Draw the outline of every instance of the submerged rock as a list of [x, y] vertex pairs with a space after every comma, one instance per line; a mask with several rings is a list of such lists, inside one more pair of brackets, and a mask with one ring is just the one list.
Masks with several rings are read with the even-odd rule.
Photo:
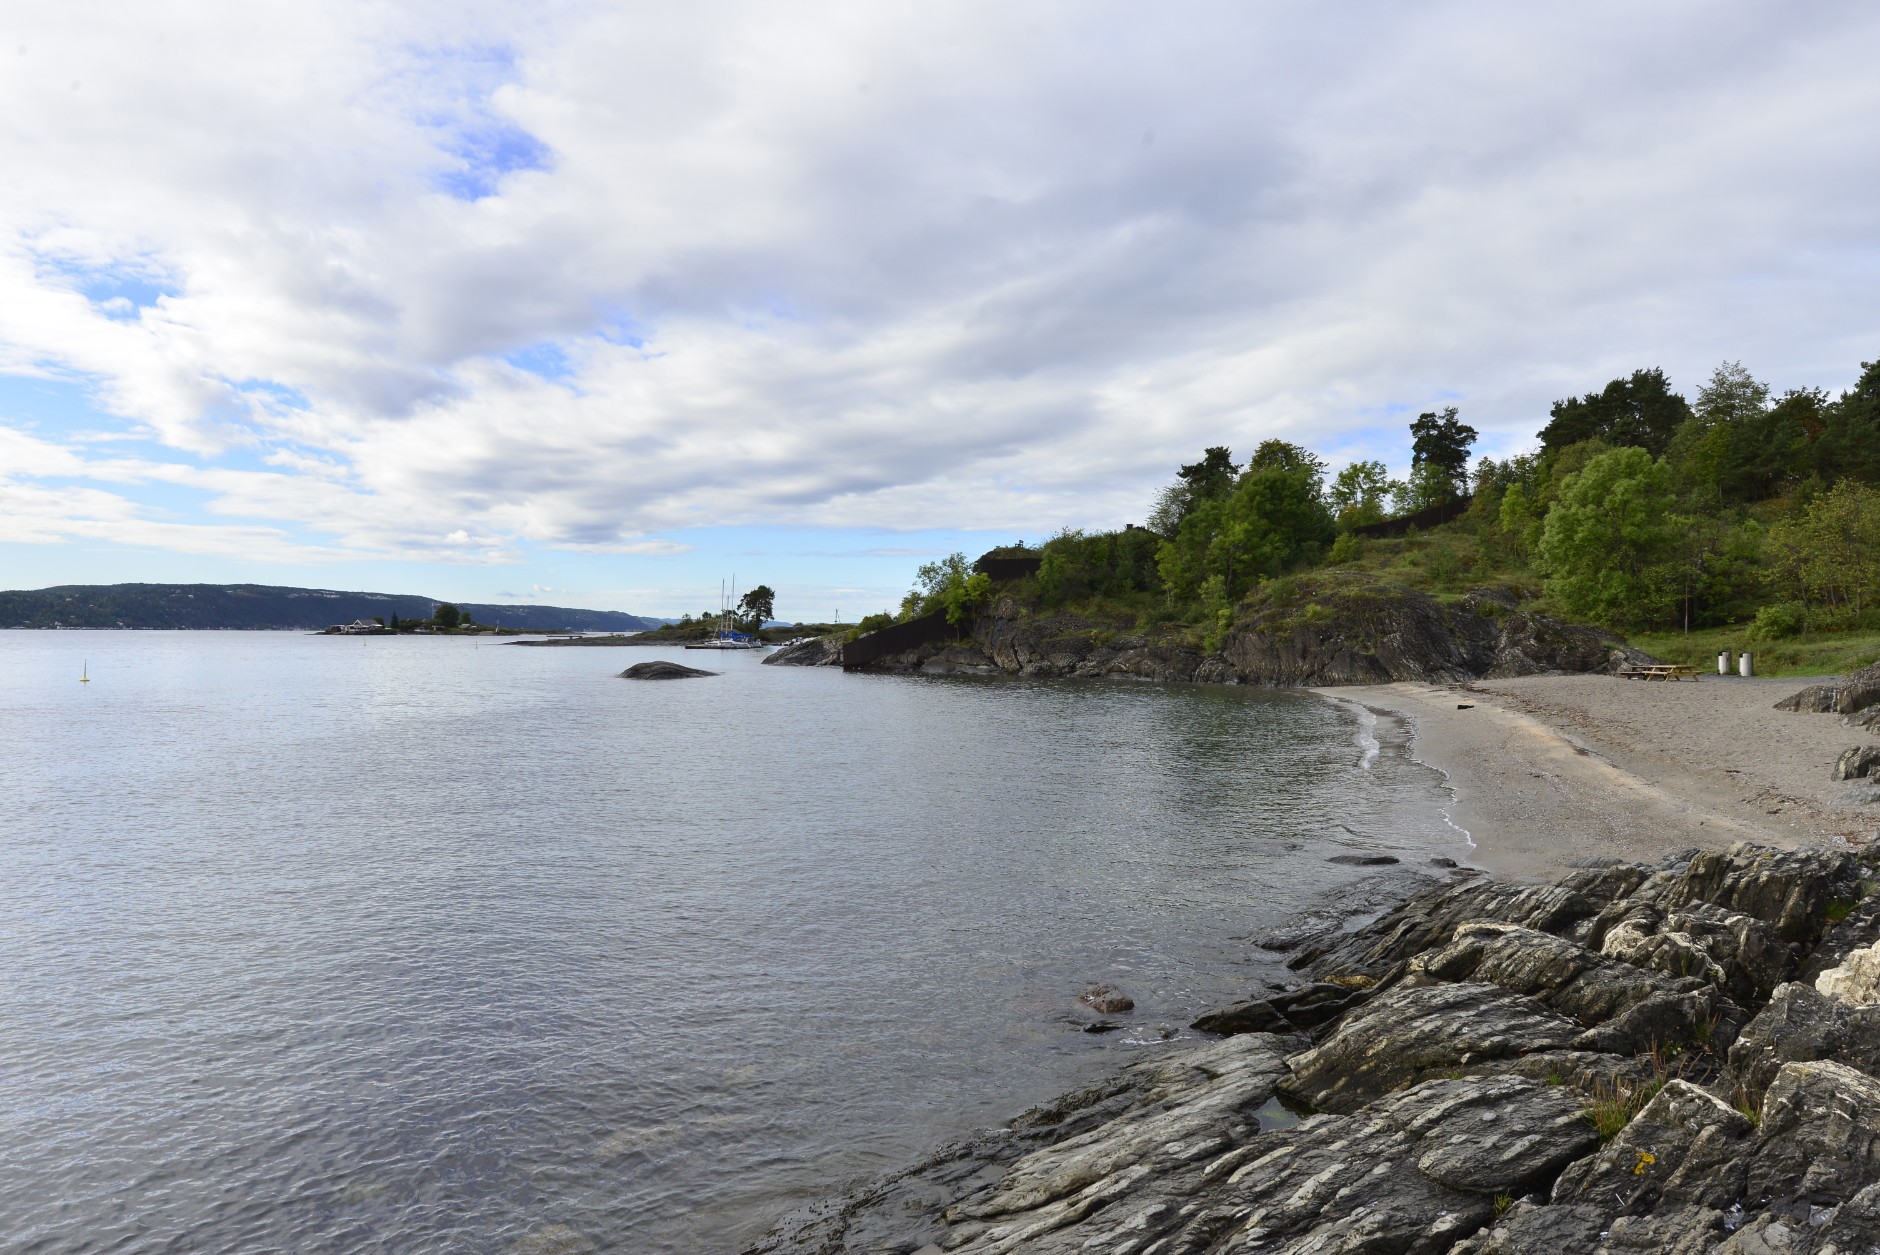
[[1101, 1014], [1116, 1014], [1131, 1011], [1135, 1005], [1133, 1000], [1127, 995], [1106, 984], [1095, 984], [1086, 988], [1080, 996], [1080, 1001]]
[[633, 665], [621, 673], [620, 678], [639, 680], [665, 680], [689, 678], [715, 675], [720, 673], [695, 668], [668, 661], [651, 661]]

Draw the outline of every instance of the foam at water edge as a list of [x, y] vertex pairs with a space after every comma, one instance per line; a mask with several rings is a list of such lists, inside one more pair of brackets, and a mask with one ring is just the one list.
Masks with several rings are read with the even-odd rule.
[[1357, 731], [1353, 741], [1361, 749], [1361, 758], [1358, 765], [1361, 770], [1370, 771], [1381, 749], [1381, 744], [1376, 734], [1378, 719], [1376, 712], [1359, 703], [1327, 694], [1327, 699], [1352, 711], [1357, 718]]

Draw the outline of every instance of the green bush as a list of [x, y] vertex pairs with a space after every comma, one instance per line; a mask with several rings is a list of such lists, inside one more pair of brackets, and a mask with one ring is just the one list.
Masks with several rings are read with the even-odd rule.
[[852, 641], [864, 635], [892, 626], [897, 621], [895, 615], [886, 611], [866, 616], [853, 628], [847, 634], [845, 640]]
[[1364, 539], [1352, 533], [1346, 532], [1338, 535], [1332, 544], [1327, 560], [1329, 564], [1340, 565], [1354, 561], [1361, 557], [1364, 551]]
[[1805, 612], [1799, 604], [1792, 602], [1783, 602], [1767, 605], [1758, 610], [1748, 632], [1751, 641], [1763, 641], [1787, 639], [1801, 633], [1805, 620]]

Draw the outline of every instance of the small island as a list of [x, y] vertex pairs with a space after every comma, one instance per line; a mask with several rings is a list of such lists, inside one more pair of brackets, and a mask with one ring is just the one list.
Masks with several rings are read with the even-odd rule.
[[440, 603], [429, 619], [403, 619], [395, 612], [387, 618], [377, 616], [328, 627], [315, 634], [353, 636], [430, 635], [482, 636], [515, 636], [540, 634], [543, 630], [476, 623], [469, 612], [451, 603]]

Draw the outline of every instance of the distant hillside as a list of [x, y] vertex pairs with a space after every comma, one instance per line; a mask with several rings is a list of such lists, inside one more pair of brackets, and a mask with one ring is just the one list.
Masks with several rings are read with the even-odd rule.
[[[121, 584], [100, 586], [63, 586], [31, 591], [0, 591], [0, 628], [126, 628], [139, 629], [312, 630], [374, 616], [429, 619], [440, 600], [423, 596], [252, 585]], [[667, 621], [618, 612], [531, 605], [495, 605], [455, 603], [481, 623], [524, 629], [630, 632], [653, 629]]]

